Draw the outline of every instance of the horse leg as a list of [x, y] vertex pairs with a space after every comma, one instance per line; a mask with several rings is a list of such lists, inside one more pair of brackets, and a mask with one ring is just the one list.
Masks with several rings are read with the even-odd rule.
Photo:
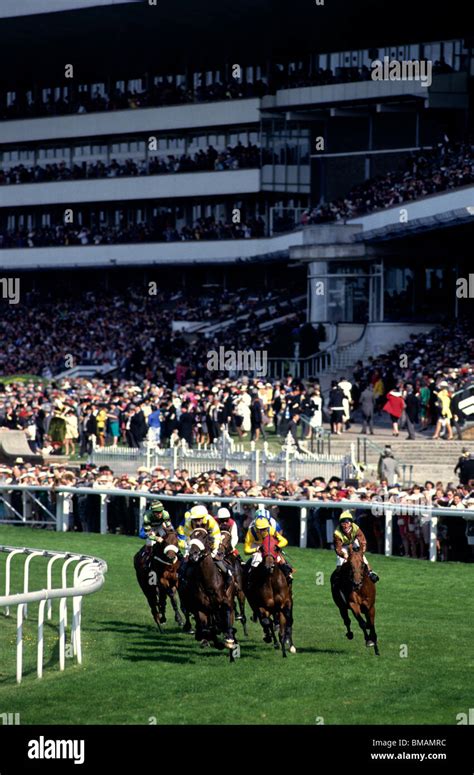
[[247, 624], [247, 620], [245, 612], [245, 597], [244, 592], [240, 590], [238, 594], [239, 616], [237, 617], [241, 622], [243, 627], [244, 635], [248, 637], [248, 632], [246, 622]]
[[273, 625], [267, 611], [261, 607], [258, 611], [258, 616], [261, 624], [264, 631], [264, 642], [269, 643], [275, 642], [275, 637], [274, 632]]
[[283, 609], [283, 613], [285, 617], [286, 624], [285, 633], [285, 641], [289, 648], [290, 653], [296, 653], [296, 649], [293, 643], [292, 636], [293, 616], [292, 611], [292, 607], [291, 603], [287, 603]]
[[187, 596], [178, 587], [178, 595], [181, 609], [184, 615], [185, 619], [183, 630], [183, 632], [187, 633], [192, 635], [195, 634], [195, 630], [191, 622], [190, 615], [188, 608], [189, 598], [187, 603], [186, 600]]
[[226, 635], [225, 646], [231, 650], [233, 650], [235, 646], [235, 630], [233, 627], [233, 606], [228, 606], [224, 604], [224, 614], [226, 626]]
[[285, 659], [287, 656], [286, 651], [287, 639], [287, 626], [286, 617], [281, 609], [276, 616], [275, 614], [275, 621], [278, 617], [279, 634], [278, 635], [282, 652], [282, 655]]
[[366, 623], [361, 613], [360, 607], [359, 603], [351, 602], [350, 607], [359, 625], [363, 632], [365, 641], [367, 647], [369, 644], [369, 635], [368, 635]]
[[138, 582], [146, 598], [154, 620], [160, 632], [162, 632], [162, 629], [160, 625], [160, 618], [157, 605], [157, 589], [155, 586], [151, 586], [148, 582], [148, 576], [144, 579], [138, 571], [136, 573]]
[[161, 585], [158, 589], [158, 602], [160, 617], [160, 623], [163, 624], [166, 622], [166, 591]]
[[176, 586], [168, 591], [168, 595], [174, 612], [175, 617], [175, 621], [179, 627], [183, 627], [184, 623], [185, 623], [180, 613], [176, 597]]
[[207, 616], [202, 611], [198, 611], [195, 616], [196, 624], [196, 628], [195, 639], [200, 642], [201, 647], [206, 647], [210, 646], [210, 642], [211, 634], [210, 630]]
[[374, 646], [375, 655], [380, 655], [377, 640], [377, 636], [375, 628], [375, 606], [373, 605], [367, 610], [367, 626], [369, 630], [369, 641], [367, 642], [367, 646]]
[[352, 640], [354, 636], [351, 630], [351, 622], [348, 613], [347, 602], [338, 585], [334, 582], [334, 573], [331, 579], [331, 590], [333, 599], [340, 613], [342, 619], [346, 628], [346, 637], [350, 640]]

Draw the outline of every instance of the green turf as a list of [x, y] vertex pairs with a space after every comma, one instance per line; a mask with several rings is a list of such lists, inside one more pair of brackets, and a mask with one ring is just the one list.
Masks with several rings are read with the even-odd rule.
[[15, 375], [0, 376], [0, 382], [5, 384], [16, 383], [23, 383], [34, 382], [49, 383], [49, 378], [44, 378], [37, 375], [29, 374], [19, 374]]
[[[22, 724], [150, 724], [152, 719], [165, 724], [225, 723], [286, 724], [375, 724], [456, 724], [456, 715], [472, 708], [474, 659], [472, 647], [472, 565], [424, 562], [373, 556], [372, 561], [381, 578], [378, 590], [377, 627], [381, 654], [378, 658], [364, 646], [362, 634], [354, 622], [354, 641], [345, 639], [343, 623], [330, 597], [329, 576], [334, 564], [333, 552], [291, 548], [288, 553], [297, 570], [294, 583], [294, 639], [298, 652], [286, 659], [263, 642], [259, 625], [249, 622], [250, 638], [241, 638], [241, 658], [231, 665], [222, 651], [202, 650], [192, 637], [182, 634], [170, 621], [166, 634], [158, 634], [133, 572], [132, 556], [142, 543], [137, 539], [112, 535], [58, 534], [42, 530], [0, 527], [0, 543], [79, 551], [105, 558], [109, 568], [104, 589], [83, 601], [83, 664], [80, 668], [68, 658], [64, 674], [59, 673], [53, 627], [48, 624], [45, 676], [39, 682], [35, 675], [34, 606], [25, 628], [25, 679], [19, 687], [15, 682], [15, 621], [0, 614], [0, 712], [19, 712]], [[43, 559], [32, 560], [32, 578], [40, 589], [46, 577], [39, 574]], [[316, 584], [316, 574], [323, 572], [325, 584]], [[406, 658], [399, 656], [404, 643], [409, 651]], [[4, 559], [0, 563], [2, 585]]]

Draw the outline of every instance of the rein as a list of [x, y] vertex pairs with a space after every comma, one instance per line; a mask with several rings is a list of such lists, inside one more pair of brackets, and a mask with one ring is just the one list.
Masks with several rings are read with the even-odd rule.
[[175, 557], [175, 559], [171, 561], [166, 561], [157, 556], [154, 556], [153, 559], [154, 560], [162, 564], [167, 566], [171, 566], [175, 564], [177, 561], [177, 557]]

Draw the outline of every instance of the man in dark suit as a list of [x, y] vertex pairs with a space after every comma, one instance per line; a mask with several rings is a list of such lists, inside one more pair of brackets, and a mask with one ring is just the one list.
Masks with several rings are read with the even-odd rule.
[[367, 426], [369, 427], [369, 431], [372, 436], [374, 432], [373, 427], [373, 418], [375, 403], [375, 397], [372, 384], [370, 384], [365, 387], [360, 396], [360, 407], [363, 419], [361, 434], [367, 434]]
[[80, 442], [80, 455], [81, 457], [92, 452], [92, 436], [97, 436], [97, 427], [96, 418], [93, 413], [92, 407], [88, 405], [84, 408], [84, 412], [79, 424]]
[[193, 432], [195, 417], [188, 404], [183, 404], [181, 408], [181, 414], [178, 423], [178, 429], [180, 438], [185, 440], [188, 446], [192, 448], [193, 442]]
[[142, 442], [146, 437], [148, 428], [143, 411], [140, 407], [134, 407], [133, 413], [130, 418], [130, 427], [129, 432], [132, 443], [131, 446], [135, 447], [139, 447]]
[[405, 405], [405, 413], [406, 425], [408, 433], [407, 439], [412, 440], [416, 439], [415, 425], [418, 421], [419, 413], [419, 401], [416, 395], [413, 393], [413, 385], [409, 384], [406, 386]]
[[220, 435], [220, 429], [222, 422], [222, 405], [218, 397], [215, 396], [207, 411], [208, 428], [210, 444]]

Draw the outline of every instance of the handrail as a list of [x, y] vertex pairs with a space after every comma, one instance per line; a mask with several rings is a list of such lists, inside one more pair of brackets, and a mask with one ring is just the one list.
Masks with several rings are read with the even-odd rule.
[[[181, 495], [169, 495], [162, 493], [153, 493], [143, 490], [132, 491], [128, 490], [104, 488], [78, 488], [62, 486], [55, 489], [57, 491], [82, 494], [133, 497], [137, 497], [149, 499], [167, 500], [187, 503], [191, 501], [202, 502], [210, 501], [215, 502], [236, 503], [275, 505], [280, 504], [286, 506], [299, 507], [338, 508], [340, 503], [342, 507], [358, 509], [370, 507], [371, 502], [342, 500], [325, 502], [316, 500], [281, 498], [263, 498], [259, 495], [241, 498], [234, 496], [229, 496], [206, 494], [207, 495], [193, 493]], [[474, 509], [470, 518], [466, 513], [467, 509], [454, 509], [442, 507], [431, 508], [433, 514], [446, 516], [448, 511], [451, 516], [463, 516], [469, 519], [474, 519]], [[393, 510], [398, 506], [394, 503], [386, 503], [383, 507]], [[27, 489], [28, 485], [14, 485], [15, 489]], [[428, 506], [419, 506], [420, 514], [426, 512]], [[378, 507], [382, 506], [381, 502], [377, 501]], [[410, 505], [410, 509], [418, 508]], [[30, 486], [39, 489], [47, 489]]]
[[[383, 452], [383, 448], [365, 436], [359, 435], [357, 438], [357, 457], [360, 458], [360, 449], [361, 441], [364, 451], [364, 464], [367, 464], [367, 446], [368, 444], [376, 450], [381, 456]], [[408, 485], [413, 482], [413, 463], [407, 463], [403, 460], [393, 454], [393, 458], [403, 469], [403, 482], [406, 482], [405, 471], [408, 467], [410, 474], [408, 481]]]

